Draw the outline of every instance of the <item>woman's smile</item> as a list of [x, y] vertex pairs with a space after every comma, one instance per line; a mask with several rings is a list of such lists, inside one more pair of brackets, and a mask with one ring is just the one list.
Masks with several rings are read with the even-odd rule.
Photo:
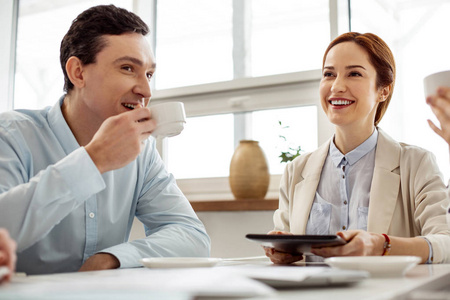
[[338, 98], [336, 99], [331, 99], [328, 101], [333, 108], [336, 109], [340, 109], [348, 107], [354, 103], [356, 102], [354, 101], [346, 99]]

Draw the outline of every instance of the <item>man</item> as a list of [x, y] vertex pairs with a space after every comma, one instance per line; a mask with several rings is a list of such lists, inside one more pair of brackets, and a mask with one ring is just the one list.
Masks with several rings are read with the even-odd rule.
[[[76, 18], [62, 41], [60, 59], [65, 78], [65, 94], [55, 106], [39, 111], [25, 110], [0, 114], [0, 227], [7, 228], [18, 247], [17, 271], [34, 274], [121, 268], [141, 266], [139, 260], [144, 257], [175, 256], [209, 256], [210, 239], [186, 198], [178, 188], [172, 175], [168, 174], [156, 150], [154, 138], [147, 139], [156, 126], [150, 111], [146, 106], [151, 95], [149, 82], [155, 70], [154, 58], [147, 40], [148, 27], [137, 15], [111, 5], [91, 7]], [[145, 224], [146, 238], [127, 243], [134, 215]]]
[[3, 228], [0, 228], [0, 283], [4, 281], [8, 281], [11, 277], [11, 276], [15, 269], [16, 257], [15, 248], [16, 250], [16, 244], [11, 238], [7, 230]]

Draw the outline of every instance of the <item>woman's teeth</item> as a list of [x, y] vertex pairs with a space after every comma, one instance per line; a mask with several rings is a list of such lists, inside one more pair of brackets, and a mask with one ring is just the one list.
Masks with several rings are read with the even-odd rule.
[[349, 105], [353, 103], [353, 101], [345, 100], [332, 100], [329, 102], [333, 105]]

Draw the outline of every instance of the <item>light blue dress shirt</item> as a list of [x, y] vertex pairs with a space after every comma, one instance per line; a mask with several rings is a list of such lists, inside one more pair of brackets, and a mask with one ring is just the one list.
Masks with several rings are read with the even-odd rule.
[[[154, 138], [146, 139], [144, 148], [135, 161], [120, 169], [101, 174], [83, 147], [80, 147], [68, 126], [61, 112], [62, 98], [55, 106], [36, 111], [22, 110], [0, 114], [0, 226], [8, 229], [18, 245], [17, 271], [35, 274], [77, 271], [86, 259], [99, 251], [114, 254], [119, 260], [122, 268], [141, 266], [139, 259], [146, 257], [177, 256], [209, 256], [210, 240], [203, 225], [196, 215], [188, 201], [179, 189], [172, 175], [168, 173], [156, 150]], [[135, 215], [145, 226], [146, 238], [127, 242]]]
[[330, 145], [329, 152], [324, 164], [319, 183], [311, 210], [305, 233], [319, 235], [336, 234], [337, 231], [352, 229], [358, 229], [367, 230], [367, 220], [370, 197], [370, 192], [375, 162], [375, 153], [378, 135], [378, 131], [375, 129], [371, 136], [359, 146], [344, 156], [336, 147], [333, 141]]

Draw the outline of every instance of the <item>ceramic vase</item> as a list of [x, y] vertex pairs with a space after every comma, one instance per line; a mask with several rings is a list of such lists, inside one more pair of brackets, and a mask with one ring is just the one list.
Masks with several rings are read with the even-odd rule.
[[232, 192], [236, 199], [240, 200], [251, 199], [264, 199], [268, 189], [270, 179], [267, 160], [263, 151], [258, 141], [248, 140], [241, 140], [239, 145], [236, 149], [231, 160], [229, 181]]

